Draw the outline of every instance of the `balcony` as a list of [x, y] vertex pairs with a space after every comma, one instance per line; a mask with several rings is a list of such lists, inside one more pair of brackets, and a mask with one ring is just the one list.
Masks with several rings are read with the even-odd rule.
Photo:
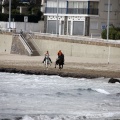
[[67, 10], [67, 14], [87, 14], [88, 13], [88, 9], [78, 8], [74, 9], [76, 8], [68, 8]]
[[88, 15], [98, 15], [99, 14], [99, 10], [94, 8], [90, 8], [89, 10], [88, 8]]
[[[69, 9], [63, 8], [58, 8], [58, 13], [61, 14], [81, 14], [94, 15], [98, 15], [98, 11], [99, 13], [98, 9], [93, 8], [87, 9], [89, 8], [67, 8]], [[47, 7], [46, 6], [45, 13], [56, 14], [57, 12], [57, 8], [53, 8]]]
[[[55, 13], [56, 15], [57, 11], [57, 8], [53, 8], [47, 7], [46, 6], [45, 13], [49, 13], [52, 14], [50, 13], [54, 14]], [[58, 11], [59, 14], [66, 14], [66, 8], [59, 8]]]

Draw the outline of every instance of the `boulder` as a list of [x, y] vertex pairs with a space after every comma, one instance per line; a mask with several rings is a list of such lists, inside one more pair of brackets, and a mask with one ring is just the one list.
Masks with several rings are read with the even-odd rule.
[[120, 84], [120, 80], [114, 78], [110, 78], [108, 82], [109, 83], [114, 83], [119, 82]]

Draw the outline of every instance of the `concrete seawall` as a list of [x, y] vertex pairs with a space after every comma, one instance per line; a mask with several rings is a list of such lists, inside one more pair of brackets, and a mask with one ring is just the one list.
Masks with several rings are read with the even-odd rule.
[[9, 35], [0, 34], [0, 53], [5, 54], [10, 54], [11, 50], [12, 42], [12, 35], [7, 34]]
[[[80, 63], [84, 62], [89, 63], [89, 62], [94, 63], [109, 63], [107, 62], [113, 63], [120, 64], [120, 45], [101, 43], [93, 42], [87, 41], [89, 42], [82, 40], [73, 40], [62, 38], [49, 37], [37, 36], [33, 36], [33, 41], [37, 50], [40, 54], [42, 56], [44, 56], [44, 54], [48, 49], [51, 56], [56, 56], [58, 50], [62, 50], [65, 56], [75, 57], [79, 58]], [[9, 54], [11, 53], [12, 39], [12, 35], [6, 35], [0, 34], [0, 53], [5, 53]]]
[[38, 48], [39, 46], [38, 52], [39, 50], [40, 55], [44, 55], [45, 51], [48, 50], [49, 50], [51, 56], [52, 56], [56, 55], [58, 50], [62, 50], [65, 55], [65, 56], [78, 57], [80, 61], [80, 62], [93, 63], [109, 63], [107, 62], [114, 63], [120, 63], [120, 45], [116, 44], [108, 44], [100, 42], [93, 42], [87, 41], [89, 42], [82, 40], [74, 40], [62, 38], [47, 37], [39, 36], [34, 36], [34, 40], [37, 45], [36, 47]]

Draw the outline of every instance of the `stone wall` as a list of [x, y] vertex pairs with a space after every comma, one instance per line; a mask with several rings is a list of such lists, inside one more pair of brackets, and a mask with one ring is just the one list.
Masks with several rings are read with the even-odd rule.
[[102, 63], [106, 63], [110, 61], [110, 62], [115, 63], [120, 63], [120, 44], [116, 44], [100, 42], [87, 41], [83, 40], [76, 40], [64, 38], [60, 38], [49, 36], [50, 37], [42, 36], [34, 36], [34, 40], [39, 47], [38, 52], [39, 50], [40, 55], [44, 55], [44, 54], [47, 50], [49, 51], [51, 56], [55, 56], [59, 50], [62, 50], [65, 56], [78, 57], [80, 57], [82, 61], [79, 62], [85, 61], [88, 62], [90, 61], [94, 63], [95, 62]]
[[11, 50], [12, 40], [12, 35], [11, 34], [7, 34], [3, 35], [5, 34], [0, 34], [0, 53], [6, 54], [10, 54]]
[[[36, 49], [41, 56], [43, 56], [46, 51], [48, 50], [51, 56], [56, 56], [57, 58], [57, 52], [61, 49], [65, 56], [77, 57], [76, 58], [78, 57], [82, 60], [79, 62], [83, 62], [86, 61], [86, 63], [90, 61], [91, 61], [91, 63], [97, 62], [98, 63], [106, 63], [109, 61], [112, 63], [120, 63], [120, 44], [107, 43], [103, 42], [88, 41], [81, 38], [81, 40], [77, 40], [64, 38], [56, 37], [48, 36], [50, 37], [44, 36], [38, 36], [34, 35], [33, 38], [33, 42], [36, 43]], [[13, 37], [13, 44], [12, 41], [12, 35], [4, 35], [0, 34], [0, 53], [6, 53], [11, 54], [9, 53], [16, 54], [23, 54], [28, 55], [28, 54], [24, 47], [18, 39], [19, 38]], [[4, 42], [8, 44], [4, 45]], [[6, 52], [5, 50], [6, 48]]]
[[94, 41], [90, 40], [92, 41], [88, 40], [92, 38], [88, 38], [87, 40], [84, 40], [84, 38], [80, 38], [79, 36], [79, 40], [74, 39], [73, 37], [73, 39], [58, 37], [52, 37], [52, 35], [48, 36], [39, 36], [35, 35], [34, 38], [35, 39], [48, 40], [64, 42], [73, 43], [81, 44], [94, 45], [101, 46], [105, 46], [109, 47], [107, 46], [116, 47], [120, 48], [120, 44], [115, 44], [111, 43], [103, 42], [105, 40], [101, 41], [98, 41], [96, 38], [96, 42], [94, 39]]
[[25, 55], [29, 55], [29, 54], [20, 40], [18, 36], [13, 36], [11, 48], [11, 54], [16, 54]]

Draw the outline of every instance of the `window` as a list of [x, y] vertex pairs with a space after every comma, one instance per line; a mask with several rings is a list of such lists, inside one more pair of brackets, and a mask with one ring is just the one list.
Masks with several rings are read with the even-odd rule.
[[[107, 13], [108, 9], [108, 4], [105, 4], [104, 7], [104, 11], [106, 11]], [[110, 11], [112, 11], [112, 4], [110, 4]]]
[[73, 1], [75, 2], [71, 1], [68, 1], [68, 14], [87, 14], [88, 9], [87, 11], [88, 7], [88, 2], [86, 1]]
[[53, 7], [51, 8], [57, 7], [57, 5], [56, 1], [47, 1], [47, 7]]
[[81, 2], [74, 1], [76, 2], [69, 1], [68, 4], [68, 8], [88, 8], [88, 2], [84, 2], [80, 1]]
[[[47, 2], [46, 13], [57, 13], [57, 1], [56, 1], [48, 0]], [[59, 4], [58, 9], [58, 13], [62, 13], [65, 14], [66, 12], [66, 8], [67, 4], [66, 1], [58, 1], [59, 2], [58, 6]]]
[[94, 9], [98, 9], [98, 2], [90, 2], [90, 8]]
[[66, 8], [67, 4], [67, 3], [63, 1], [59, 1], [59, 8]]
[[89, 3], [89, 9], [88, 14], [97, 15], [98, 15], [98, 6], [99, 2], [91, 1]]

